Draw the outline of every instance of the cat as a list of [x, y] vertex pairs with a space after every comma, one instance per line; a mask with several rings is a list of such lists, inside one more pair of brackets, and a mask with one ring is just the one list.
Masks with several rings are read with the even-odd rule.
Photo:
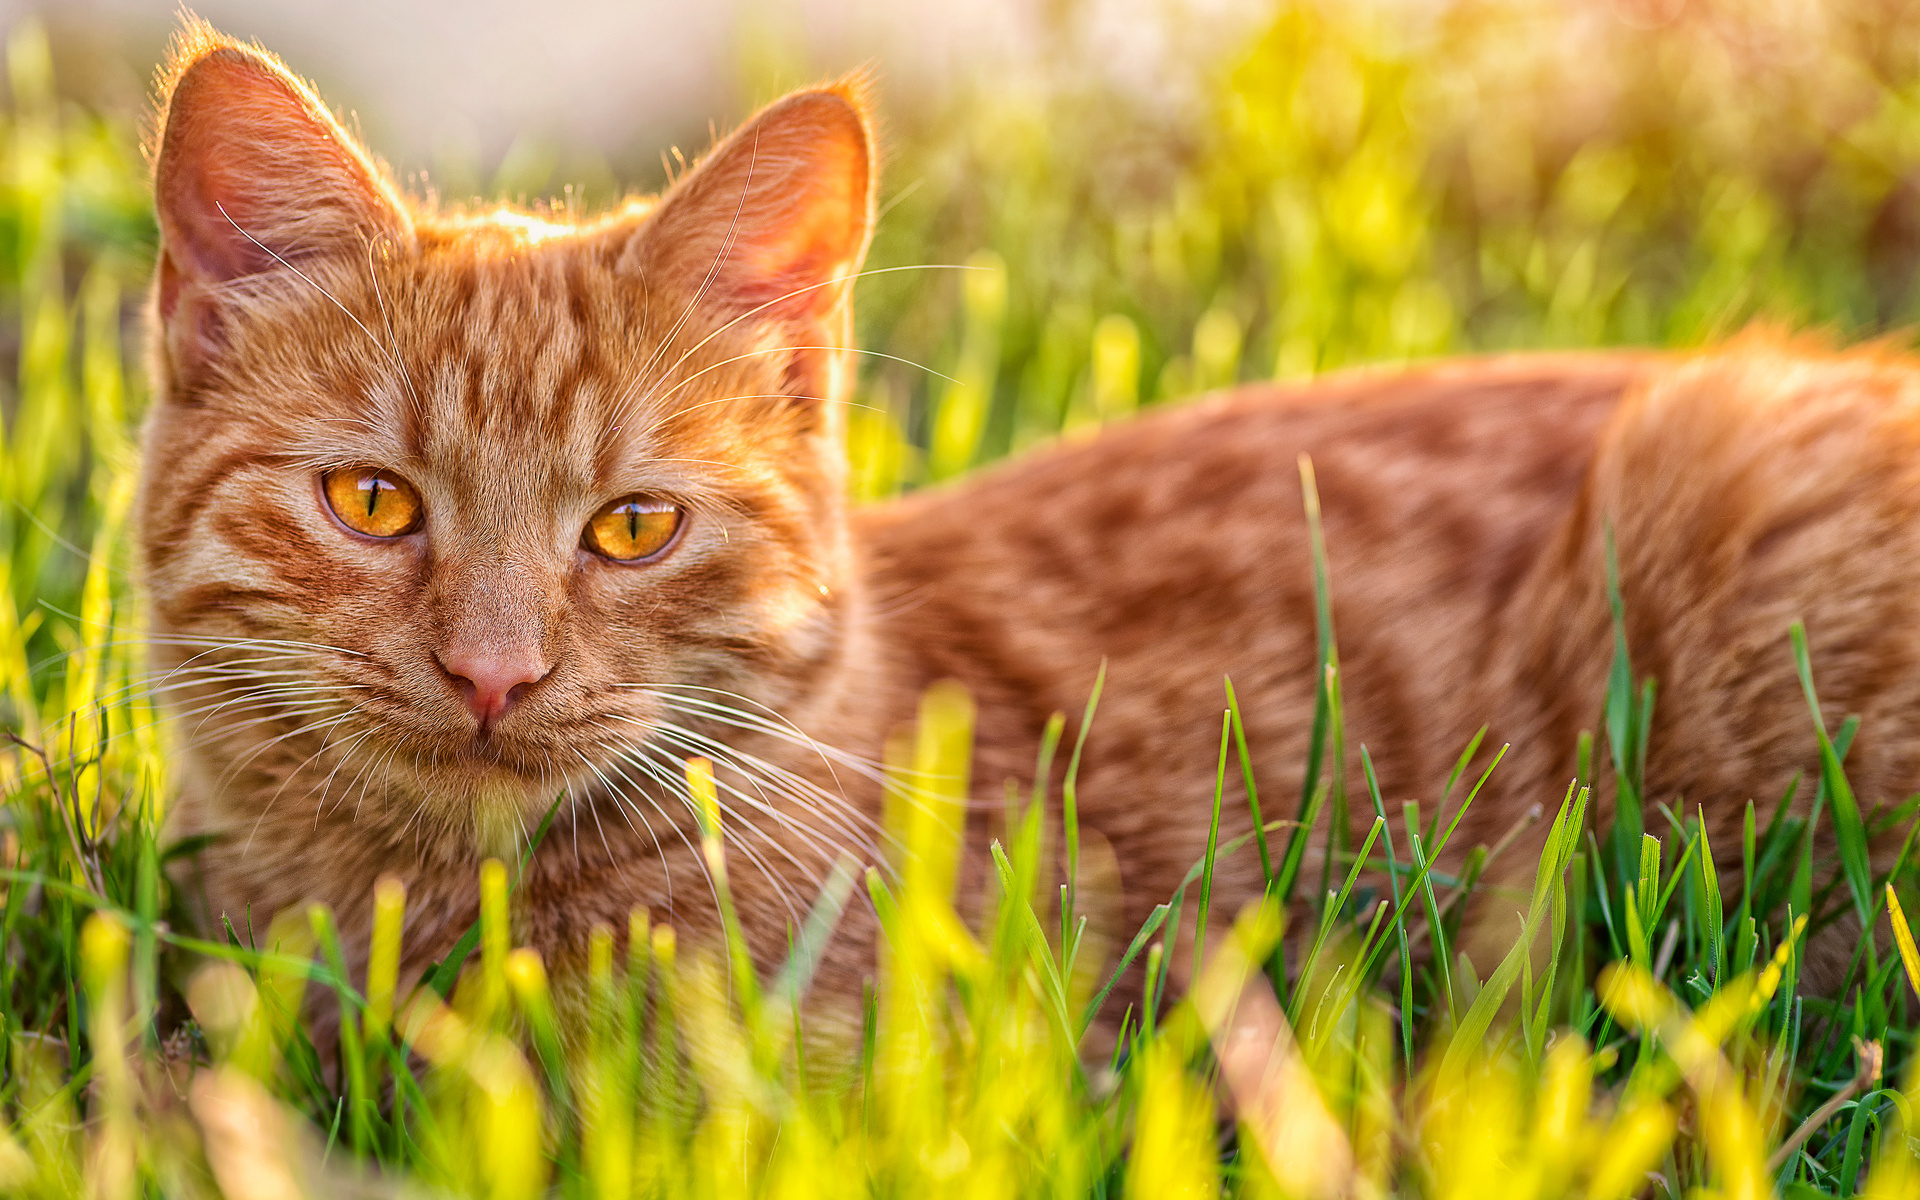
[[[515, 931], [561, 979], [579, 977], [596, 926], [622, 933], [636, 905], [697, 941], [718, 928], [680, 773], [694, 754], [717, 763], [733, 888], [752, 953], [770, 966], [839, 856], [880, 862], [882, 749], [932, 683], [959, 680], [978, 707], [963, 895], [985, 891], [984, 852], [1007, 781], [1029, 787], [1049, 715], [1080, 710], [1104, 662], [1105, 688], [1079, 770], [1079, 819], [1123, 936], [1170, 894], [1206, 846], [1226, 675], [1232, 674], [1262, 795], [1298, 794], [1318, 683], [1313, 571], [1298, 462], [1310, 455], [1322, 506], [1350, 746], [1366, 746], [1388, 804], [1433, 796], [1478, 725], [1513, 748], [1462, 823], [1459, 848], [1521, 834], [1505, 862], [1524, 863], [1573, 777], [1579, 730], [1596, 726], [1613, 646], [1602, 546], [1611, 528], [1635, 666], [1660, 681], [1647, 794], [1703, 815], [1715, 847], [1736, 845], [1743, 806], [1817, 766], [1810, 720], [1785, 635], [1803, 617], [1828, 710], [1865, 718], [1847, 765], [1864, 800], [1893, 799], [1914, 787], [1920, 696], [1920, 370], [1884, 346], [1842, 352], [1761, 332], [1700, 353], [1539, 354], [1444, 362], [1234, 391], [1159, 412], [887, 504], [850, 509], [842, 438], [853, 356], [850, 298], [875, 219], [876, 151], [866, 92], [858, 79], [794, 92], [748, 119], [662, 194], [600, 214], [440, 208], [406, 197], [309, 88], [266, 52], [189, 24], [163, 73], [153, 172], [159, 230], [139, 526], [156, 670], [179, 722], [177, 828], [214, 837], [199, 867], [208, 916], [251, 931], [313, 899], [332, 905], [357, 973], [363, 965], [376, 879], [407, 885], [405, 980], [416, 979], [475, 920], [480, 861], [517, 855], [558, 796], [553, 825], [514, 895]], [[873, 960], [874, 914], [850, 904], [814, 980], [815, 1006], [852, 1010]], [[1214, 907], [1228, 913], [1261, 891], [1259, 862], [1246, 851], [1221, 860]], [[1253, 823], [1237, 799], [1221, 815], [1224, 841]], [[1488, 928], [1511, 940], [1511, 914], [1490, 910]]]

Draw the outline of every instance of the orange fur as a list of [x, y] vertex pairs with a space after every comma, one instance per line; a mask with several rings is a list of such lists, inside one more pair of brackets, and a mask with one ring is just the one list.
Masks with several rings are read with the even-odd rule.
[[[375, 879], [393, 873], [409, 886], [408, 973], [439, 957], [474, 916], [479, 859], [509, 852], [559, 793], [564, 806], [518, 897], [519, 930], [566, 975], [597, 924], [621, 931], [636, 904], [701, 938], [716, 928], [689, 814], [672, 781], [689, 753], [718, 760], [740, 910], [756, 955], [772, 961], [837, 854], [876, 859], [879, 791], [869, 767], [930, 682], [959, 678], [981, 705], [974, 777], [982, 798], [1028, 778], [1047, 715], [1078, 708], [1103, 658], [1111, 681], [1082, 764], [1081, 819], [1118, 877], [1113, 932], [1133, 928], [1204, 848], [1224, 672], [1235, 676], [1264, 793], [1297, 791], [1313, 701], [1314, 617], [1296, 458], [1313, 456], [1325, 512], [1352, 745], [1368, 745], [1390, 803], [1433, 795], [1475, 725], [1516, 748], [1463, 829], [1460, 845], [1497, 840], [1530, 804], [1556, 804], [1572, 773], [1576, 730], [1595, 724], [1610, 647], [1599, 545], [1612, 520], [1637, 664], [1662, 681], [1648, 782], [1655, 798], [1703, 808], [1716, 841], [1814, 759], [1784, 637], [1790, 619], [1807, 619], [1824, 697], [1867, 720], [1848, 766], [1868, 801], [1912, 790], [1920, 618], [1905, 566], [1920, 561], [1920, 372], [1889, 350], [1836, 353], [1758, 335], [1700, 356], [1541, 356], [1470, 361], [1223, 395], [882, 507], [848, 513], [837, 408], [847, 389], [848, 292], [870, 234], [875, 169], [864, 95], [851, 83], [798, 92], [752, 118], [660, 198], [590, 220], [444, 214], [412, 205], [278, 62], [194, 25], [162, 80], [169, 101], [155, 156], [161, 231], [141, 541], [166, 700], [183, 716], [181, 821], [221, 837], [204, 860], [210, 912], [252, 922], [312, 898], [332, 904], [351, 944], [364, 948]], [[392, 470], [418, 489], [427, 518], [419, 533], [374, 543], [329, 517], [318, 475], [348, 467]], [[629, 494], [669, 498], [687, 514], [680, 538], [657, 562], [621, 566], [583, 549], [580, 530], [601, 506]], [[498, 720], [475, 719], [446, 655], [477, 649], [534, 664]], [[850, 911], [815, 987], [823, 1005], [846, 1007], [871, 959], [872, 915]], [[1259, 890], [1253, 858], [1223, 863], [1216, 901], [1229, 909]], [[992, 804], [971, 818], [968, 887], [977, 893]], [[1223, 838], [1248, 828], [1244, 808], [1228, 807]]]

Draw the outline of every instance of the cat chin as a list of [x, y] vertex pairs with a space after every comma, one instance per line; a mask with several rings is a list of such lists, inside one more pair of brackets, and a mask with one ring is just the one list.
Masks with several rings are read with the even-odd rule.
[[390, 781], [402, 802], [419, 806], [429, 818], [425, 824], [467, 840], [478, 853], [505, 858], [516, 855], [558, 794], [568, 788], [568, 780], [526, 773], [497, 762], [470, 760], [454, 764], [442, 761], [430, 769], [401, 768]]
[[516, 863], [545, 806], [530, 802], [532, 789], [504, 786], [504, 782], [498, 789], [481, 788], [470, 800], [470, 834], [474, 851], [481, 856], [496, 858], [509, 863]]

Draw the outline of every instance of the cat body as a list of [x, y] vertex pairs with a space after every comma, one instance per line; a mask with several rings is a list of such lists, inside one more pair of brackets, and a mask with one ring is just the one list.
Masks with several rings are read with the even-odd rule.
[[[481, 859], [515, 856], [550, 807], [555, 821], [515, 895], [515, 925], [562, 979], [577, 977], [596, 926], [623, 933], [636, 906], [701, 942], [718, 928], [681, 767], [694, 754], [715, 761], [733, 889], [755, 957], [773, 965], [836, 859], [884, 861], [878, 760], [929, 684], [958, 679], [979, 707], [962, 902], [977, 903], [1007, 781], [1029, 788], [1048, 716], [1081, 709], [1103, 661], [1108, 681], [1079, 772], [1080, 811], [1108, 937], [1126, 937], [1205, 851], [1227, 675], [1233, 676], [1268, 820], [1294, 815], [1317, 686], [1313, 579], [1298, 461], [1310, 455], [1324, 512], [1357, 829], [1367, 822], [1356, 752], [1365, 745], [1397, 827], [1401, 800], [1432, 800], [1476, 727], [1515, 747], [1463, 823], [1457, 846], [1494, 842], [1566, 793], [1579, 729], [1596, 727], [1612, 645], [1601, 544], [1613, 526], [1635, 667], [1662, 682], [1647, 776], [1651, 797], [1703, 810], [1716, 845], [1815, 758], [1784, 631], [1804, 617], [1828, 706], [1866, 720], [1848, 765], [1863, 799], [1896, 798], [1916, 778], [1913, 563], [1920, 563], [1920, 371], [1877, 349], [1839, 355], [1756, 336], [1703, 356], [1518, 356], [1245, 390], [1145, 418], [903, 500], [848, 513], [839, 410], [850, 372], [848, 298], [872, 222], [872, 144], [856, 86], [802, 91], [762, 112], [654, 201], [588, 220], [511, 213], [442, 214], [407, 203], [308, 91], [267, 56], [193, 27], [169, 69], [155, 177], [162, 235], [140, 530], [161, 696], [181, 718], [179, 827], [217, 837], [201, 861], [208, 913], [254, 929], [310, 900], [332, 905], [351, 951], [364, 954], [377, 878], [408, 885], [405, 979], [442, 955], [474, 919]], [[815, 982], [815, 1007], [850, 1013], [875, 951], [872, 911], [851, 904]], [[1260, 891], [1258, 860], [1245, 850], [1221, 863], [1215, 905], [1228, 912]], [[1236, 788], [1221, 817], [1223, 841], [1252, 827]]]

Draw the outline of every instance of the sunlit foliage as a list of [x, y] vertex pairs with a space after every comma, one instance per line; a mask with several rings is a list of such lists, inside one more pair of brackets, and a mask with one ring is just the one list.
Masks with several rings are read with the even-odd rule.
[[[1378, 1197], [1920, 1195], [1913, 1109], [1913, 871], [1871, 872], [1859, 834], [1913, 829], [1913, 801], [1828, 836], [1857, 722], [1807, 723], [1826, 760], [1811, 817], [1770, 798], [1750, 809], [1742, 845], [1709, 845], [1696, 818], [1640, 793], [1649, 694], [1623, 653], [1573, 788], [1548, 802], [1549, 835], [1511, 954], [1480, 965], [1448, 952], [1492, 847], [1467, 848], [1459, 875], [1433, 868], [1497, 750], [1473, 745], [1433, 811], [1386, 812], [1341, 740], [1338, 657], [1326, 646], [1314, 770], [1303, 796], [1254, 795], [1233, 769], [1239, 726], [1226, 691], [1217, 805], [1264, 804], [1261, 835], [1217, 846], [1127, 946], [1087, 939], [1072, 840], [1050, 846], [1066, 797], [1025, 797], [1002, 823], [984, 905], [956, 905], [954, 868], [972, 714], [964, 694], [936, 688], [891, 762], [896, 860], [825, 890], [781, 969], [756, 979], [737, 948], [688, 946], [644, 910], [593, 941], [582, 1021], [564, 1022], [543, 962], [510, 938], [515, 863], [488, 864], [474, 954], [451, 994], [396, 986], [405, 891], [383, 883], [368, 976], [347, 978], [330, 914], [315, 908], [258, 931], [191, 930], [174, 901], [196, 847], [166, 837], [167, 741], [140, 684], [142, 621], [126, 548], [140, 391], [128, 330], [150, 257], [151, 221], [130, 125], [56, 100], [44, 38], [25, 25], [7, 43], [12, 100], [0, 122], [0, 305], [16, 380], [0, 399], [0, 1015], [0, 1195], [277, 1197], [405, 1193], [497, 1197], [957, 1195]], [[878, 274], [863, 283], [864, 372], [852, 432], [861, 495], [878, 497], [1210, 387], [1462, 350], [1700, 341], [1757, 314], [1869, 334], [1910, 319], [1920, 235], [1919, 41], [1891, 6], [1506, 2], [1382, 8], [1288, 3], [1175, 111], [1087, 75], [981, 86], [904, 124], [875, 268], [952, 263], [966, 270]], [[861, 1013], [799, 1022], [811, 956], [847, 904], [872, 905], [885, 931], [881, 965]], [[1850, 914], [1869, 918], [1838, 998], [1804, 995], [1797, 956], [1808, 935]], [[1259, 856], [1271, 899], [1240, 914], [1210, 911], [1211, 862]], [[1299, 831], [1369, 808], [1380, 816], [1321, 865]], [[343, 1013], [337, 1051], [316, 1052], [302, 998]], [[1623, 798], [1617, 822], [1596, 825], [1586, 787], [1599, 780]], [[1740, 865], [1741, 888], [1723, 893], [1715, 863]], [[724, 878], [721, 840], [709, 822], [709, 864]], [[1213, 931], [1192, 975], [1194, 927]]]

